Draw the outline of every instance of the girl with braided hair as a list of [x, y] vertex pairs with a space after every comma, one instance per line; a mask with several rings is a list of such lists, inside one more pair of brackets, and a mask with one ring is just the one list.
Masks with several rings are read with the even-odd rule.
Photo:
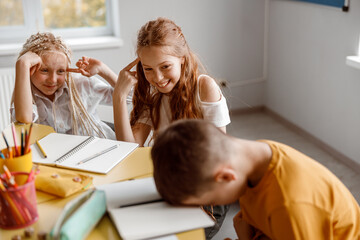
[[[107, 66], [100, 61], [92, 58], [84, 57], [76, 63], [77, 69], [73, 69], [69, 68], [71, 60], [71, 51], [66, 45], [60, 37], [56, 37], [51, 33], [38, 33], [31, 36], [27, 40], [23, 46], [16, 63], [16, 74], [15, 85], [13, 95], [13, 103], [11, 109], [12, 120], [25, 123], [35, 122], [53, 127], [56, 132], [69, 134], [82, 135], [91, 135], [103, 138], [115, 139], [115, 133], [108, 125], [101, 121], [96, 111], [97, 107], [100, 103], [106, 105], [112, 105], [112, 100], [113, 88], [117, 80], [117, 75], [110, 70]], [[110, 86], [101, 80], [93, 76], [98, 74], [108, 82]]]
[[[207, 75], [199, 73], [200, 62], [190, 49], [180, 27], [170, 20], [165, 18], [159, 18], [145, 24], [138, 33], [137, 46], [137, 58], [121, 71], [115, 88], [113, 98], [115, 131], [118, 140], [136, 142], [143, 146], [152, 129], [154, 133], [153, 138], [156, 138], [157, 131], [167, 126], [172, 122], [179, 119], [204, 119], [212, 123], [225, 132], [230, 120], [229, 113], [226, 101], [214, 79]], [[215, 227], [205, 228], [206, 238], [210, 239], [214, 236], [221, 226], [230, 205], [217, 206], [204, 206], [205, 210], [209, 212], [216, 220]], [[134, 83], [133, 100], [133, 109], [129, 120], [126, 102], [126, 98]], [[136, 71], [130, 71], [136, 65]]]

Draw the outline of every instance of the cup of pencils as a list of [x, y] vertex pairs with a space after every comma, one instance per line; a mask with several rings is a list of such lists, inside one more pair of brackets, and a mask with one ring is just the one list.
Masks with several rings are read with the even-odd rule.
[[[6, 172], [0, 175], [0, 228], [7, 229], [16, 229], [23, 228], [32, 224], [38, 220], [38, 215], [36, 201], [36, 193], [34, 181], [34, 173], [33, 169], [30, 173], [26, 172]], [[27, 179], [25, 183], [21, 185], [17, 184], [15, 180], [16, 176], [23, 176]]]
[[[30, 127], [29, 132], [25, 131], [21, 128], [21, 139], [18, 143], [17, 139], [14, 124], [12, 124], [12, 136], [6, 136], [3, 132], [2, 135], [7, 147], [1, 150], [0, 155], [0, 173], [4, 173], [3, 165], [6, 165], [10, 172], [30, 172], [33, 166], [32, 161], [32, 154], [29, 142], [30, 137], [32, 129], [32, 124]], [[20, 174], [15, 176], [15, 179], [18, 184], [24, 184], [28, 177]], [[14, 138], [13, 139], [14, 146], [10, 148], [9, 141], [10, 137]]]

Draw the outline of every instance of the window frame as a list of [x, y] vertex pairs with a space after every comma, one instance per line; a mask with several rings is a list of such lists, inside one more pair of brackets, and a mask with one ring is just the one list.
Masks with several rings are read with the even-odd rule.
[[41, 0], [22, 0], [24, 20], [24, 25], [18, 26], [10, 26], [0, 27], [0, 44], [24, 43], [31, 34], [38, 32], [50, 31], [55, 35], [63, 37], [65, 39], [91, 38], [102, 37], [120, 37], [118, 12], [119, 10], [117, 0], [106, 0], [106, 19], [107, 25], [103, 27], [87, 27], [77, 28], [47, 29], [44, 25], [44, 18], [42, 12], [42, 5]]

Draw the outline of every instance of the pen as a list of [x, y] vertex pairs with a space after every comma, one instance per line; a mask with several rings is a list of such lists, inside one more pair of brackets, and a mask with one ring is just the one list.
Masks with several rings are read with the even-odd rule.
[[13, 138], [15, 150], [16, 154], [14, 155], [19, 156], [20, 156], [19, 149], [18, 151], [17, 139], [16, 134], [15, 127], [14, 123], [10, 124], [13, 126], [11, 126]]
[[4, 159], [5, 159], [5, 158], [4, 154], [0, 151], [0, 157]]
[[37, 139], [36, 142], [36, 143], [42, 154], [43, 154], [44, 158], [47, 158], [47, 156], [44, 150], [41, 146], [39, 142], [38, 141]]
[[115, 145], [111, 147], [102, 151], [91, 156], [77, 163], [76, 165], [79, 165], [84, 163], [90, 161], [90, 160], [95, 158], [112, 150], [118, 147], [118, 145]]

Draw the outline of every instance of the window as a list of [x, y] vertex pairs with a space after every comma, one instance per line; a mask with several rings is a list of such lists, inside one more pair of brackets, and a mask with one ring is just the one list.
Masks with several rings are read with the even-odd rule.
[[65, 38], [81, 38], [103, 36], [118, 36], [117, 28], [118, 24], [117, 13], [118, 9], [117, 0], [0, 0], [0, 43], [13, 43], [15, 42], [22, 43], [32, 34], [37, 32], [50, 31], [56, 35], [60, 35]]

